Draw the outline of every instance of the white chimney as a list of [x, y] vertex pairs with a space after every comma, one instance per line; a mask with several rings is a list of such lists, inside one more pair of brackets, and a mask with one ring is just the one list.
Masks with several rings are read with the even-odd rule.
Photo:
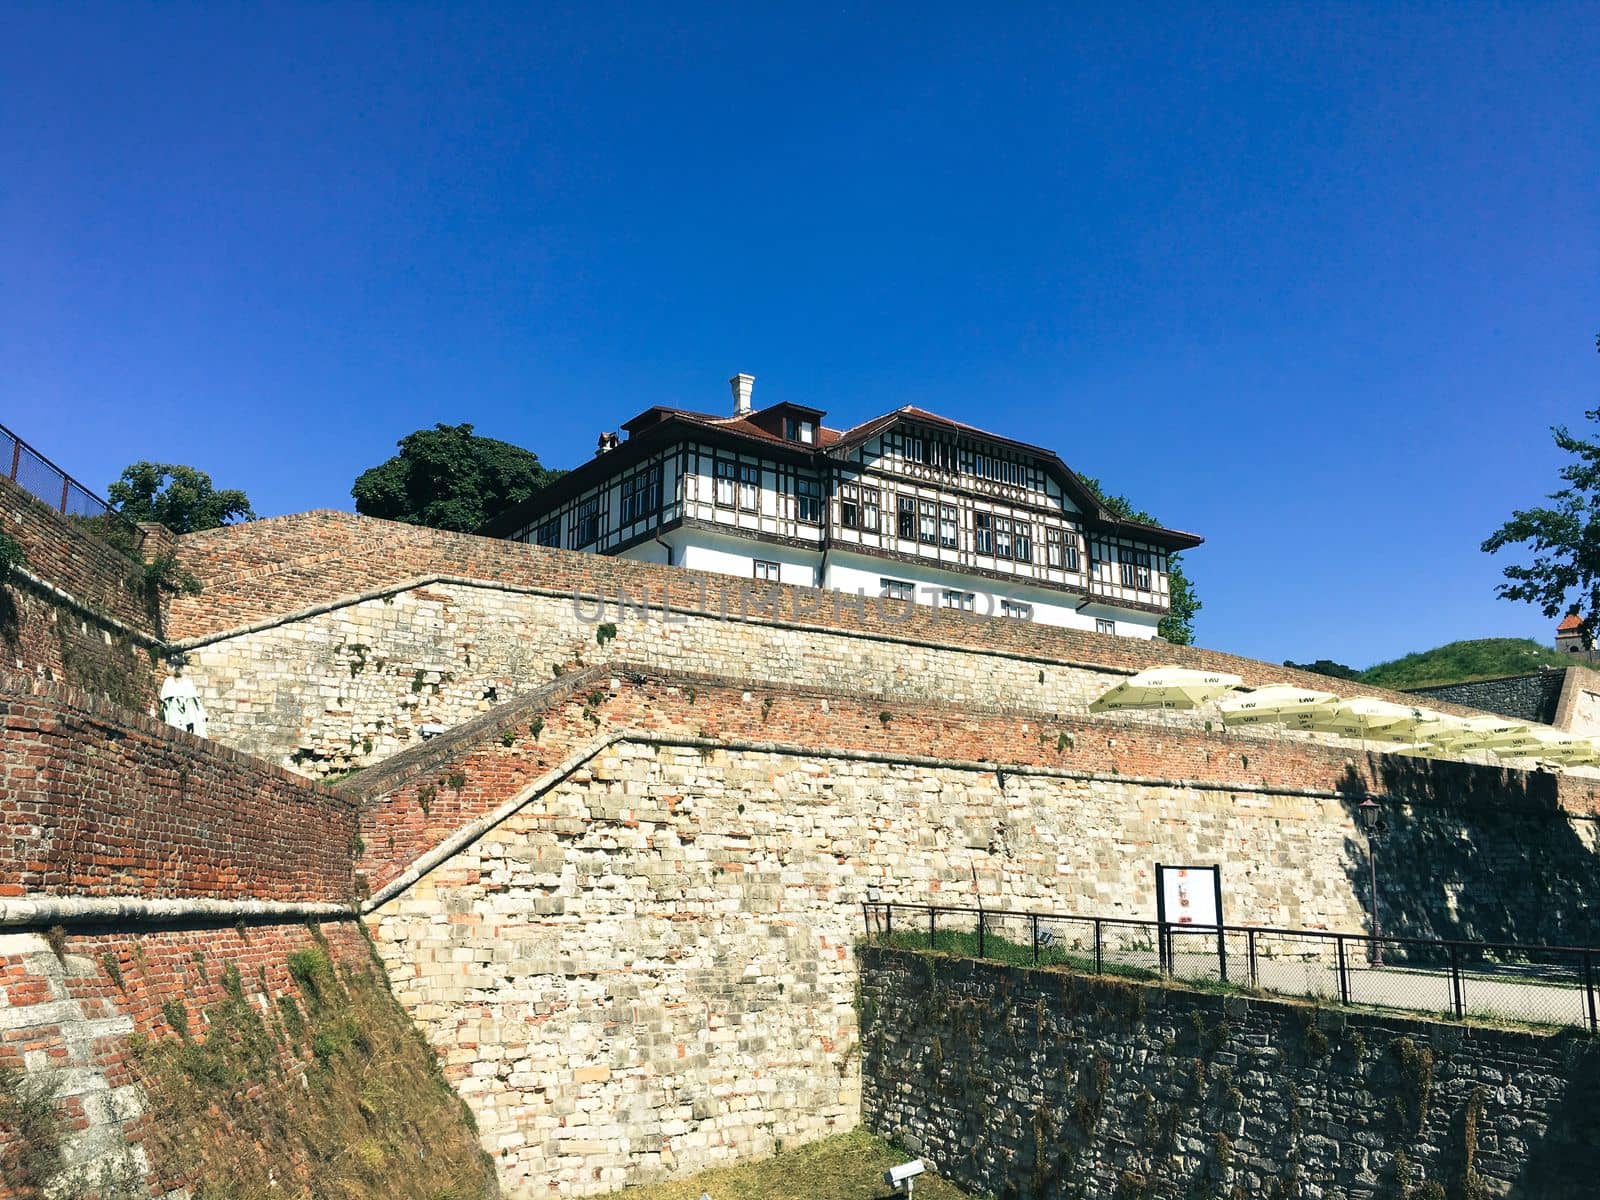
[[729, 380], [734, 400], [734, 416], [740, 416], [748, 415], [752, 409], [751, 401], [755, 379], [753, 375], [740, 373], [734, 376]]

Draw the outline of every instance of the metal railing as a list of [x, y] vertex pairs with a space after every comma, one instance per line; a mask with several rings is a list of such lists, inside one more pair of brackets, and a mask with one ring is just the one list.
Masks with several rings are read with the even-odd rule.
[[1064, 965], [1090, 973], [1151, 980], [1175, 979], [1196, 985], [1241, 988], [1363, 1007], [1424, 1014], [1458, 1020], [1477, 1018], [1544, 1026], [1576, 1026], [1600, 1033], [1600, 948], [1441, 940], [1243, 925], [1197, 926], [1118, 917], [1094, 917], [961, 906], [939, 906], [871, 901], [862, 903], [868, 941], [910, 948], [928, 948], [1022, 965]]
[[144, 533], [136, 524], [124, 517], [99, 496], [89, 490], [5, 426], [0, 424], [0, 472], [34, 496], [95, 534], [116, 545], [130, 545], [135, 549], [142, 544]]

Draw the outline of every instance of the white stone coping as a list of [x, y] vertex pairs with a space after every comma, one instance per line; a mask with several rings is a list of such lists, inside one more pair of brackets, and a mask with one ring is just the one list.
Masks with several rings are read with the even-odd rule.
[[217, 919], [257, 919], [265, 917], [349, 919], [356, 915], [355, 905], [333, 902], [280, 902], [252, 899], [232, 900], [213, 898], [148, 898], [132, 896], [95, 897], [38, 895], [0, 899], [0, 927], [66, 925], [111, 922], [162, 922], [188, 918]]

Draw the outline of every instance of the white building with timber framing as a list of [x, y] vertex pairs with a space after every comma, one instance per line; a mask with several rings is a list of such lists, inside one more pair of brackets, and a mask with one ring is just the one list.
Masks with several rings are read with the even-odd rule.
[[487, 533], [542, 545], [612, 555], [747, 578], [863, 593], [1128, 636], [1151, 638], [1168, 609], [1168, 555], [1201, 544], [1198, 535], [1123, 520], [1105, 508], [1055, 453], [907, 406], [843, 431], [823, 426], [824, 412], [788, 402], [752, 411], [753, 376], [733, 377], [734, 411], [725, 417], [655, 406], [624, 423], [625, 439], [603, 434], [596, 457], [490, 523]]

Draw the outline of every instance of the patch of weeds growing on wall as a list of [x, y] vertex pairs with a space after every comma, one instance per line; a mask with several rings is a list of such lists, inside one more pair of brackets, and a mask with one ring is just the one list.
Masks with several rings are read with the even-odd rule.
[[222, 972], [224, 999], [206, 1009], [206, 1034], [130, 1039], [132, 1068], [147, 1094], [151, 1118], [145, 1148], [167, 1173], [190, 1180], [198, 1196], [312, 1195], [367, 1200], [490, 1197], [497, 1194], [491, 1165], [478, 1147], [465, 1107], [441, 1075], [434, 1055], [390, 994], [377, 961], [337, 968], [319, 934], [314, 942], [290, 954], [284, 963], [296, 987], [264, 1012], [231, 963]]
[[1391, 1100], [1391, 1111], [1398, 1125], [1415, 1133], [1420, 1133], [1425, 1123], [1432, 1091], [1435, 1060], [1433, 1050], [1427, 1046], [1419, 1048], [1411, 1038], [1401, 1036], [1389, 1042], [1389, 1051], [1397, 1066], [1400, 1084]]

